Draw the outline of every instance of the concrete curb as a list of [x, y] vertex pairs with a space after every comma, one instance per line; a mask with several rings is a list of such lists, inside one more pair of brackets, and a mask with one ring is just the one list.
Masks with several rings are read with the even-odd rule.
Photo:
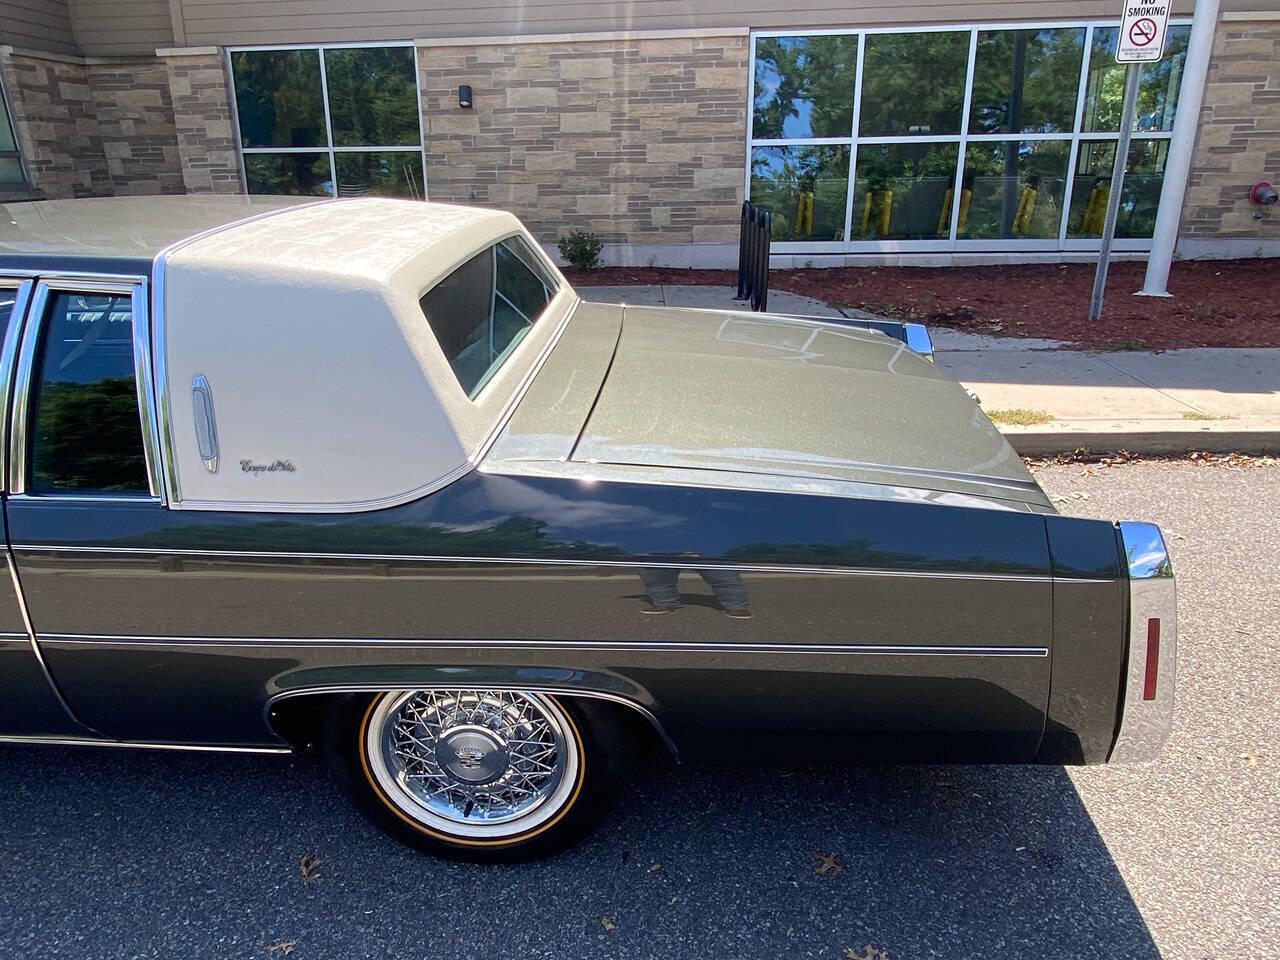
[[1028, 430], [1002, 433], [1021, 456], [1042, 457], [1070, 454], [1083, 447], [1094, 453], [1111, 453], [1122, 450], [1137, 454], [1158, 455], [1181, 455], [1195, 452], [1228, 453], [1234, 452], [1259, 455], [1280, 455], [1280, 430], [1251, 430], [1195, 431], [1157, 430], [1054, 432]]

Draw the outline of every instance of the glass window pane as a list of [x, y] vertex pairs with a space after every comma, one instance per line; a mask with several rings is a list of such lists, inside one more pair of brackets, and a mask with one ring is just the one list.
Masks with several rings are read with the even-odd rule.
[[7, 106], [2, 95], [0, 95], [0, 152], [17, 151], [16, 143], [10, 121]]
[[1073, 129], [1085, 30], [1064, 29], [980, 31], [978, 36], [969, 131], [973, 133], [1069, 132]]
[[530, 269], [523, 257], [516, 255], [508, 246], [510, 241], [498, 244], [496, 251], [497, 258], [496, 275], [498, 292], [516, 310], [531, 320], [536, 319], [546, 307], [551, 295], [548, 288], [534, 271]]
[[1008, 238], [1057, 239], [1060, 227], [1070, 147], [1069, 141], [1051, 141], [970, 143], [965, 153], [965, 166], [958, 218], [958, 237], [966, 239]]
[[410, 47], [387, 47], [383, 48], [347, 48], [326, 50], [324, 54], [333, 142], [337, 146], [381, 146], [416, 145], [420, 144], [419, 113], [414, 67], [414, 50]]
[[16, 300], [16, 290], [12, 288], [0, 288], [0, 343], [4, 339]]
[[770, 211], [773, 241], [813, 240], [838, 241], [845, 239], [844, 233], [850, 152], [847, 145], [813, 145], [788, 147], [758, 147], [752, 149], [750, 200]]
[[[1115, 235], [1119, 238], [1148, 238], [1152, 236], [1162, 185], [1169, 144], [1167, 139], [1139, 139], [1131, 142]], [[1081, 141], [1079, 148], [1068, 223], [1068, 236], [1074, 238], [1099, 238], [1102, 232], [1116, 146], [1115, 141]]]
[[10, 156], [6, 157], [0, 156], [0, 183], [20, 183], [24, 182], [24, 177], [20, 162], [16, 156]]
[[242, 144], [246, 148], [277, 146], [292, 147], [327, 146], [318, 50], [262, 51], [234, 52], [231, 57]]
[[328, 153], [308, 153], [262, 154], [255, 153], [243, 155], [247, 184], [247, 192], [251, 194], [273, 194], [315, 196], [333, 195]]
[[545, 309], [550, 297], [546, 288], [525, 263], [504, 242], [485, 250], [456, 269], [421, 298], [420, 307], [463, 390], [473, 399], [505, 361]]
[[854, 183], [852, 239], [889, 239], [902, 240], [947, 238], [949, 231], [949, 218], [959, 149], [956, 143], [908, 143], [904, 144], [859, 144]]
[[[1190, 34], [1189, 25], [1169, 26], [1164, 57], [1158, 64], [1142, 64], [1133, 131], [1168, 131], [1172, 129]], [[1117, 132], [1122, 112], [1126, 67], [1114, 61], [1118, 31], [1115, 27], [1100, 28], [1094, 31], [1082, 130], [1090, 132]]]
[[134, 372], [130, 297], [93, 294], [58, 293], [53, 297], [42, 333], [34, 387], [31, 447], [31, 491], [37, 493], [149, 493]]
[[858, 37], [847, 35], [825, 35], [821, 36], [756, 37], [753, 138], [847, 137], [851, 135]]
[[966, 31], [866, 35], [859, 129], [863, 136], [881, 136], [959, 134], [967, 70], [970, 33]]
[[422, 153], [415, 151], [402, 151], [335, 153], [339, 196], [377, 195], [406, 197], [414, 199], [422, 199]]

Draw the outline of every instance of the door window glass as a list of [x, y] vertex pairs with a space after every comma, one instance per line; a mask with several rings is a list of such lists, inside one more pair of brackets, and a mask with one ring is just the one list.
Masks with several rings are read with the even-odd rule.
[[40, 494], [149, 494], [149, 488], [135, 378], [131, 301], [128, 295], [57, 292], [52, 297], [43, 327], [33, 375], [30, 432], [30, 492]]

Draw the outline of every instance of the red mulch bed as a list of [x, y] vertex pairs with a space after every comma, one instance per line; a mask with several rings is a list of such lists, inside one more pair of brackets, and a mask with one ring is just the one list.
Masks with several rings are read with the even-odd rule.
[[[820, 268], [770, 271], [771, 288], [807, 295], [833, 304], [980, 334], [1059, 339], [1089, 349], [1163, 350], [1184, 347], [1280, 347], [1280, 258], [1229, 261], [1190, 261], [1173, 264], [1169, 284], [1173, 299], [1131, 296], [1143, 283], [1145, 263], [1122, 262], [1111, 265], [1101, 323], [1088, 323], [1087, 314], [1095, 270], [1092, 264], [1063, 264], [940, 268], [884, 267]], [[579, 284], [700, 284], [730, 286], [736, 283], [735, 271], [662, 268], [603, 268], [591, 271], [569, 271], [570, 280]]]

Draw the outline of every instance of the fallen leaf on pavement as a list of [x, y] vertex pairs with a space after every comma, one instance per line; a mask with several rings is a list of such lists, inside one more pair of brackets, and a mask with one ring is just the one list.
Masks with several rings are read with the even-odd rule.
[[616, 925], [611, 917], [607, 915], [602, 915], [600, 919], [601, 925], [605, 931], [612, 931], [616, 929]]
[[297, 944], [297, 940], [281, 940], [267, 947], [268, 952], [274, 953], [278, 952], [282, 955], [288, 955], [293, 952]]
[[829, 874], [833, 876], [838, 875], [843, 872], [843, 866], [834, 853], [827, 853], [815, 852], [814, 856], [819, 862], [816, 872], [821, 875], [825, 875]]
[[1240, 755], [1240, 758], [1248, 761], [1249, 767], [1253, 768], [1258, 766], [1258, 757], [1255, 755], [1247, 753]]
[[308, 854], [301, 857], [299, 863], [299, 867], [303, 882], [307, 884], [319, 878], [319, 868], [324, 861], [320, 858], [312, 854]]
[[863, 948], [863, 952], [859, 953], [854, 951], [852, 947], [846, 947], [844, 951], [844, 956], [850, 960], [890, 960], [888, 952], [876, 947], [871, 944], [866, 944]]

